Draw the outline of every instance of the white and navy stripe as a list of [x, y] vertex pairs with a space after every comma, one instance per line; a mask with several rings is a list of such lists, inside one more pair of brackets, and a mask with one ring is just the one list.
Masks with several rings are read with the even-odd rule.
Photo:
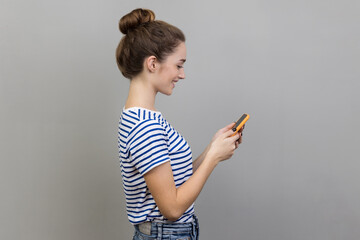
[[[161, 113], [138, 107], [123, 109], [119, 122], [118, 141], [120, 164], [124, 190], [126, 197], [128, 219], [133, 224], [137, 224], [145, 221], [158, 220], [166, 220], [161, 214], [153, 198], [146, 185], [143, 175], [155, 167], [169, 161], [171, 165], [176, 187], [180, 186], [193, 174], [192, 165], [192, 152], [187, 142], [163, 117]], [[193, 204], [189, 208], [176, 222], [191, 222], [193, 218], [194, 210]]]

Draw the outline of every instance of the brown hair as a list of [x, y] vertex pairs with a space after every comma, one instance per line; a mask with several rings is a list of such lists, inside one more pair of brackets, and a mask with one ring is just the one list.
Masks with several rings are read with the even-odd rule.
[[155, 16], [154, 12], [148, 9], [141, 9], [139, 8], [132, 11], [121, 18], [119, 22], [119, 29], [126, 36], [123, 36], [116, 50], [116, 58], [117, 64], [124, 77], [131, 79], [141, 72], [143, 69], [143, 63], [146, 57], [155, 56], [160, 63], [170, 54], [173, 53], [174, 49], [182, 42], [185, 42], [185, 37], [182, 31], [176, 27], [163, 21], [155, 20]]

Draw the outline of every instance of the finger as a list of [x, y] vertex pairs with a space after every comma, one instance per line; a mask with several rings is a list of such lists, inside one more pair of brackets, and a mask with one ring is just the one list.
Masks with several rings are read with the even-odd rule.
[[234, 142], [238, 141], [239, 140], [241, 136], [240, 133], [235, 133], [235, 134], [233, 137], [232, 134], [229, 138], [228, 136], [229, 141]]
[[[227, 131], [223, 133], [223, 137], [225, 138], [238, 136], [237, 135], [239, 134], [235, 133], [232, 129], [228, 130]], [[235, 136], [232, 136], [233, 135]]]
[[237, 142], [240, 144], [242, 143], [242, 137], [240, 137]]
[[224, 127], [223, 129], [229, 130], [230, 129], [235, 125], [235, 122], [231, 123]]
[[242, 139], [242, 134], [243, 133], [239, 132], [239, 140], [238, 138], [239, 145], [241, 143]]
[[240, 128], [239, 132], [242, 132], [244, 130], [244, 126]]
[[218, 131], [221, 135], [222, 134], [229, 130], [229, 129], [233, 129], [231, 128], [233, 127], [235, 123], [231, 123], [226, 126], [222, 128]]

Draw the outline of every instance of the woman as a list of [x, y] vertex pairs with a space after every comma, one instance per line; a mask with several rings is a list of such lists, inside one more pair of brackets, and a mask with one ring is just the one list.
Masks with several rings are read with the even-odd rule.
[[129, 94], [121, 115], [119, 125], [119, 152], [124, 189], [126, 197], [128, 219], [135, 227], [134, 239], [198, 239], [198, 222], [194, 212], [193, 204], [211, 173], [219, 162], [230, 158], [242, 140], [242, 130], [233, 136], [232, 123], [217, 132], [205, 150], [196, 160], [192, 161], [191, 149], [185, 139], [169, 124], [161, 113], [155, 109], [155, 99], [158, 92], [171, 96], [177, 82], [185, 78], [184, 67], [186, 55], [185, 37], [181, 30], [165, 22], [156, 20], [153, 11], [146, 9], [136, 9], [121, 18], [119, 24], [120, 30], [124, 35], [116, 49], [116, 57], [118, 66], [123, 75], [130, 80]]

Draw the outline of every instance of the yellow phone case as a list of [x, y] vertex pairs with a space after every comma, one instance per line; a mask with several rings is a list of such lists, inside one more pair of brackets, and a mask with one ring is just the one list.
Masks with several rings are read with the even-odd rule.
[[241, 128], [247, 121], [250, 117], [248, 114], [243, 114], [238, 120], [235, 124], [232, 129], [234, 132], [235, 133], [231, 136], [234, 136]]

